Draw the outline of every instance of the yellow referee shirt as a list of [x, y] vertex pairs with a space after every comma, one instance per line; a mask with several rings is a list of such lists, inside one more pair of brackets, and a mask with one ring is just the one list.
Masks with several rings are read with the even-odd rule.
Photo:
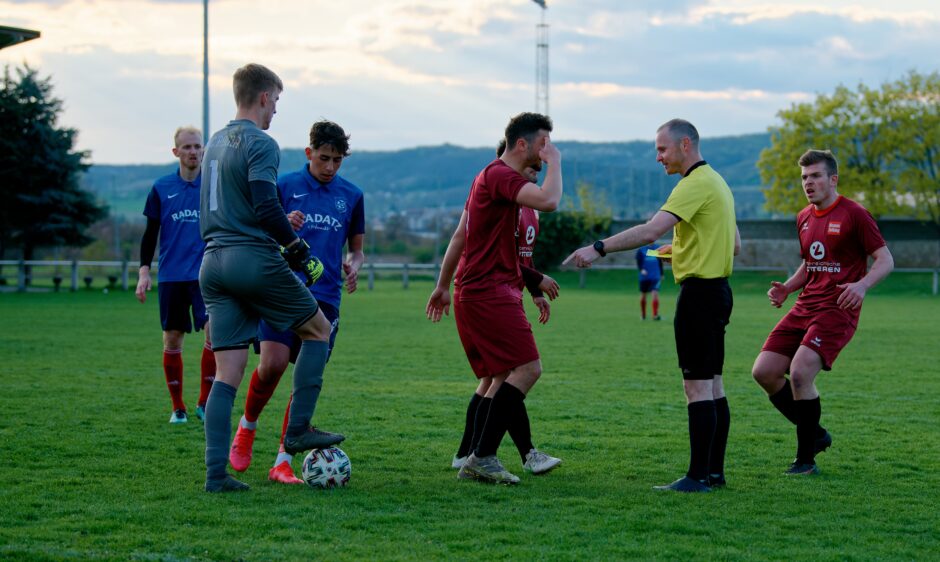
[[704, 162], [695, 167], [675, 187], [661, 210], [671, 213], [681, 220], [674, 226], [672, 269], [677, 284], [690, 277], [709, 279], [731, 276], [732, 271], [736, 222], [733, 196], [730, 189], [721, 176]]

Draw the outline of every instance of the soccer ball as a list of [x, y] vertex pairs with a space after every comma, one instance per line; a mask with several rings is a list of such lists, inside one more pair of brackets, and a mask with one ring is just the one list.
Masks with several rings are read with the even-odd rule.
[[327, 489], [346, 486], [350, 480], [351, 472], [351, 464], [347, 455], [336, 446], [324, 449], [315, 449], [309, 452], [302, 464], [302, 478], [310, 487], [320, 489]]

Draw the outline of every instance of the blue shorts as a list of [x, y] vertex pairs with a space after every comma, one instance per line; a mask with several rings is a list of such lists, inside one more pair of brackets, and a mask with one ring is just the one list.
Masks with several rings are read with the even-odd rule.
[[178, 331], [189, 333], [193, 331], [193, 326], [197, 332], [204, 327], [208, 320], [206, 308], [200, 289], [198, 281], [161, 282], [157, 284], [161, 323], [163, 331]]
[[648, 293], [654, 291], [659, 291], [661, 283], [661, 278], [659, 279], [641, 279], [639, 282], [639, 289], [641, 293]]
[[[292, 331], [279, 332], [275, 330], [262, 319], [259, 323], [257, 340], [255, 343], [255, 352], [260, 354], [260, 341], [271, 341], [280, 343], [290, 348], [290, 362], [294, 363], [299, 352], [302, 340]], [[327, 360], [328, 361], [333, 349], [336, 336], [339, 324], [339, 310], [326, 302], [319, 302], [319, 307], [328, 321], [331, 323], [331, 328], [329, 340]]]

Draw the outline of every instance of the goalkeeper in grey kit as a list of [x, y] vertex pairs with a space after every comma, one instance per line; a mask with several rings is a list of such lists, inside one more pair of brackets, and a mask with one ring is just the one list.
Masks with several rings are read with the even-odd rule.
[[294, 369], [293, 394], [284, 446], [289, 454], [332, 446], [342, 441], [345, 437], [309, 426], [320, 392], [331, 327], [311, 293], [290, 270], [304, 273], [308, 285], [316, 281], [323, 269], [318, 259], [309, 255], [309, 246], [296, 236], [278, 200], [276, 181], [280, 153], [277, 143], [264, 132], [272, 121], [283, 84], [276, 74], [262, 65], [249, 64], [234, 72], [233, 86], [237, 110], [235, 119], [213, 135], [206, 147], [202, 171], [206, 189], [201, 190], [200, 229], [207, 246], [200, 273], [200, 286], [212, 321], [217, 374], [207, 402], [205, 418], [206, 448], [206, 492], [223, 492], [248, 489], [248, 485], [226, 474], [231, 430], [231, 414], [237, 389], [244, 375], [250, 345], [256, 335], [260, 318], [277, 330], [293, 330], [303, 341]]

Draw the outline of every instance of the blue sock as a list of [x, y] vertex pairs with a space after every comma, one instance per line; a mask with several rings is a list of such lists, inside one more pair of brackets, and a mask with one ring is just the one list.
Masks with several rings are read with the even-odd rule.
[[207, 472], [207, 480], [217, 480], [225, 478], [231, 434], [231, 415], [237, 391], [235, 387], [216, 380], [213, 384], [206, 404], [204, 421], [206, 441], [205, 461]]

